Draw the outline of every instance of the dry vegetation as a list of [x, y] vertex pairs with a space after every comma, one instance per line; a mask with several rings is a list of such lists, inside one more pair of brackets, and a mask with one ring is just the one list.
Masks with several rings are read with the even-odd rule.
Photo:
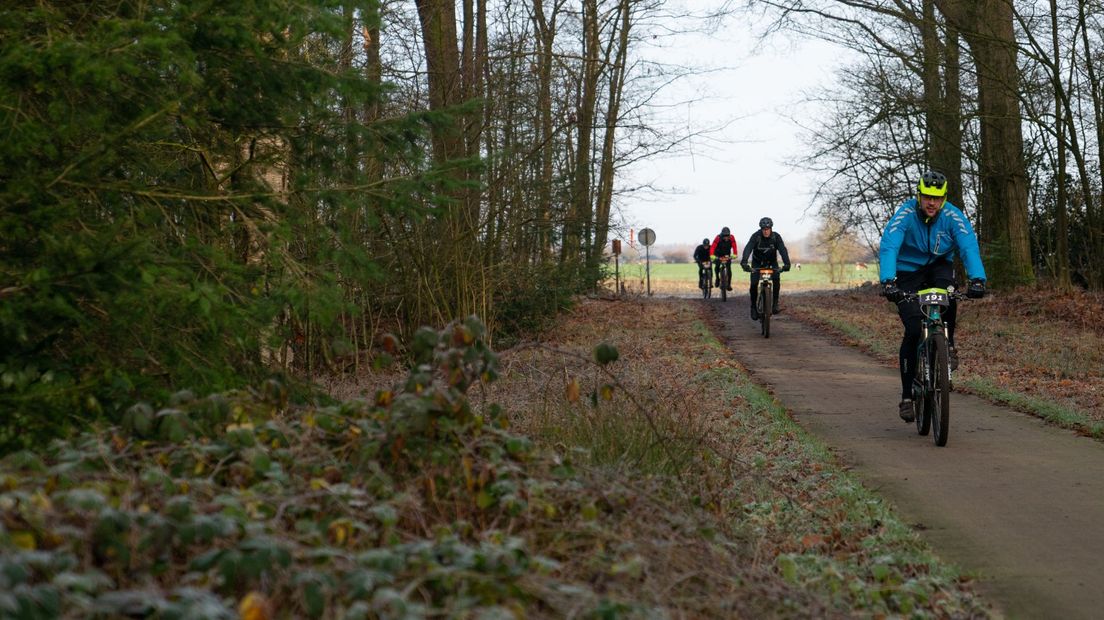
[[[676, 300], [584, 301], [550, 333], [502, 353], [502, 379], [492, 386], [486, 398], [505, 404], [514, 429], [565, 455], [575, 455], [583, 493], [598, 493], [604, 505], [617, 506], [592, 528], [559, 535], [554, 548], [540, 547], [584, 582], [598, 582], [613, 600], [636, 600], [677, 617], [729, 617], [733, 615], [829, 616], [843, 614], [916, 612], [919, 616], [952, 617], [983, 616], [988, 613], [968, 584], [929, 555], [907, 527], [856, 483], [763, 392], [749, 382], [745, 373], [709, 333], [693, 304]], [[593, 363], [592, 349], [599, 341], [615, 345], [620, 360], [605, 367]]]
[[[932, 556], [909, 527], [845, 472], [733, 363], [686, 301], [583, 301], [554, 331], [496, 356], [482, 341], [483, 327], [472, 318], [437, 332], [423, 327], [406, 346], [416, 364], [408, 373], [380, 375], [352, 389], [370, 398], [322, 407], [292, 405], [280, 384], [203, 398], [181, 391], [168, 409], [132, 406], [120, 426], [97, 429], [33, 452], [18, 452], [0, 459], [0, 618], [153, 617], [253, 618], [456, 617], [518, 618], [911, 616], [965, 618], [991, 615], [967, 580]], [[394, 338], [383, 343], [391, 354], [400, 350]]]
[[[1044, 418], [1055, 423], [1098, 438], [1104, 437], [1104, 325], [1098, 320], [1104, 309], [1104, 295], [1081, 292], [1057, 293], [1051, 290], [1030, 288], [992, 294], [985, 299], [960, 305], [956, 342], [962, 360], [955, 385]], [[862, 347], [887, 364], [896, 366], [901, 329], [896, 310], [877, 294], [877, 288], [869, 287], [850, 291], [786, 296], [787, 311], [797, 318], [823, 328], [851, 344]]]

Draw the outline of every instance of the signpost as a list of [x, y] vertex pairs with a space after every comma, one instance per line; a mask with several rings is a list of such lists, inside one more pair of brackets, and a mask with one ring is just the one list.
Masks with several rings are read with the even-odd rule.
[[650, 246], [655, 243], [656, 236], [654, 231], [649, 228], [643, 228], [638, 234], [638, 239], [641, 244], [645, 246], [646, 250], [646, 269], [647, 291], [647, 295], [651, 297], [650, 282]]
[[619, 277], [619, 256], [621, 252], [621, 242], [618, 238], [612, 241], [612, 252], [615, 258], [615, 292], [619, 297], [621, 292]]

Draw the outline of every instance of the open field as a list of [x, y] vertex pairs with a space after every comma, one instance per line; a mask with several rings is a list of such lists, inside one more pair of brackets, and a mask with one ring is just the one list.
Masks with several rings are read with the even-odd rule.
[[[868, 281], [877, 282], [878, 267], [876, 263], [868, 263], [866, 269], [860, 270], [852, 263], [846, 264], [836, 278], [831, 278], [828, 263], [803, 263], [800, 270], [795, 268], [782, 275], [782, 290], [844, 289], [857, 287]], [[653, 294], [668, 295], [679, 295], [698, 294], [697, 281], [697, 267], [691, 263], [674, 264], [662, 263], [652, 263], [650, 267], [651, 290]], [[626, 293], [644, 293], [647, 289], [645, 264], [621, 264], [618, 271]], [[737, 265], [734, 269], [733, 278], [734, 292], [747, 290], [748, 277]], [[613, 273], [606, 283], [611, 290], [615, 287]]]

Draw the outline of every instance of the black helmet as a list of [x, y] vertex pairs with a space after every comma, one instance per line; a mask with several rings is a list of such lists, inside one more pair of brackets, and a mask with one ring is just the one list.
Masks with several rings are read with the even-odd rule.
[[705, 245], [709, 245], [710, 243], [709, 239], [708, 238], [704, 238], [702, 244]]
[[728, 226], [724, 227], [723, 227], [721, 231], [721, 235], [725, 236], [730, 234], [730, 230]]
[[773, 228], [773, 223], [772, 219], [768, 217], [764, 217], [759, 221], [759, 225], [760, 229], [767, 228]]

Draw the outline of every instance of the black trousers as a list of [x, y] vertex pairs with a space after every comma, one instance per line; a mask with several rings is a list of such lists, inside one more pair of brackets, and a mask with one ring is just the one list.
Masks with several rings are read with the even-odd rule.
[[[758, 286], [760, 278], [759, 274], [754, 266], [750, 276], [750, 284], [749, 291], [751, 308], [756, 308], [758, 295]], [[779, 269], [775, 268], [774, 272], [771, 277], [773, 285], [773, 307], [778, 308], [780, 289], [780, 273]]]
[[709, 261], [698, 262], [699, 274], [699, 284], [704, 283], [707, 287], [712, 285], [711, 281], [713, 272], [711, 267]]
[[727, 269], [729, 270], [729, 283], [731, 287], [731, 267], [734, 262], [730, 259], [727, 263], [723, 263], [719, 259], [713, 260], [714, 270], [714, 278], [717, 286], [720, 286], [720, 282], [722, 270]]
[[[898, 312], [904, 327], [904, 333], [899, 352], [899, 364], [902, 387], [902, 400], [912, 398], [912, 384], [916, 375], [915, 361], [916, 351], [922, 336], [922, 314], [918, 301], [913, 300], [898, 302]], [[915, 293], [921, 289], [933, 287], [946, 288], [955, 283], [954, 270], [952, 263], [948, 261], [938, 261], [913, 272], [897, 273], [897, 286], [904, 291]], [[957, 303], [953, 300], [943, 316], [948, 334], [948, 346], [954, 346], [954, 335], [957, 311]]]

